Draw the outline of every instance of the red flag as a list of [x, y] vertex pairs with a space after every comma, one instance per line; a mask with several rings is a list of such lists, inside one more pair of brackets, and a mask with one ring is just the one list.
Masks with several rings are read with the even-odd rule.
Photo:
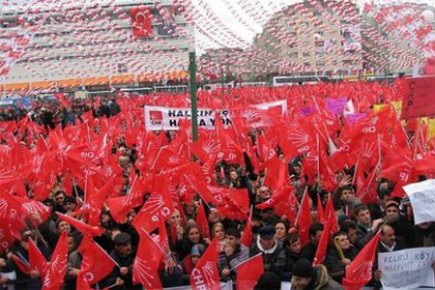
[[[279, 202], [275, 205], [273, 209], [275, 214], [288, 220], [291, 224], [295, 224], [298, 208], [298, 201], [295, 193], [293, 189], [290, 189], [291, 191], [289, 195], [283, 200]], [[282, 188], [286, 188], [288, 186], [286, 186]]]
[[260, 277], [264, 272], [264, 266], [263, 262], [262, 253], [248, 259], [237, 266], [237, 277], [236, 284], [239, 289], [254, 289], [254, 287], [258, 281]]
[[190, 169], [189, 167], [189, 172], [185, 172], [183, 175], [189, 188], [193, 189], [205, 202], [210, 203], [216, 205], [220, 205], [220, 203], [213, 195], [208, 188], [206, 181], [202, 173], [201, 166], [197, 163], [192, 163]]
[[159, 227], [158, 244], [161, 249], [161, 251], [167, 255], [170, 254], [170, 249], [168, 235], [166, 227], [166, 223], [163, 217], [160, 217]]
[[63, 232], [60, 237], [58, 241], [55, 249], [52, 255], [50, 263], [47, 266], [47, 271], [44, 277], [43, 282], [43, 290], [49, 290], [60, 289], [63, 283], [65, 275], [67, 271], [67, 267], [68, 249], [67, 233]]
[[98, 226], [100, 217], [101, 209], [105, 200], [109, 193], [109, 192], [113, 190], [113, 178], [110, 178], [106, 184], [97, 191], [95, 187], [94, 188], [94, 183], [90, 175], [86, 180], [85, 189], [85, 204], [82, 208], [85, 213], [84, 217], [88, 224], [92, 226]]
[[72, 106], [72, 105], [71, 101], [66, 99], [65, 95], [62, 93], [57, 93], [53, 95], [59, 103], [59, 104], [65, 108], [71, 108]]
[[128, 213], [133, 207], [131, 199], [132, 198], [128, 195], [124, 195], [126, 196], [121, 196], [117, 197], [107, 198], [106, 203], [110, 210], [110, 214], [114, 220], [118, 223], [122, 224], [126, 222]]
[[[76, 289], [81, 290], [93, 290], [93, 289], [89, 283], [86, 276], [84, 272], [80, 271], [81, 272], [78, 272], [76, 280]], [[109, 289], [111, 288], [107, 287], [103, 289]]]
[[147, 289], [160, 289], [162, 288], [158, 272], [159, 267], [163, 258], [164, 254], [161, 249], [148, 234], [143, 227], [138, 231], [140, 239], [136, 257], [133, 264], [133, 275], [132, 273], [133, 283], [136, 284], [140, 283]]
[[361, 201], [362, 203], [367, 204], [376, 202], [377, 200], [376, 185], [377, 187], [376, 178], [377, 172], [379, 164], [378, 162], [378, 165], [372, 169], [371, 173], [370, 174], [364, 182], [362, 186], [362, 187], [357, 188], [357, 196]]
[[87, 236], [85, 236], [80, 246], [79, 250], [83, 258], [80, 271], [82, 275], [77, 275], [77, 285], [81, 284], [80, 278], [84, 280], [86, 284], [90, 285], [94, 284], [98, 282], [111, 273], [113, 269], [117, 264], [100, 246]]
[[259, 160], [263, 163], [265, 163], [271, 160], [276, 156], [276, 152], [271, 145], [264, 135], [258, 134], [257, 135], [257, 149], [259, 157]]
[[435, 76], [431, 76], [429, 77], [425, 77], [411, 78], [407, 79], [407, 91], [402, 102], [403, 105], [402, 110], [402, 117], [407, 119], [415, 117], [428, 117], [435, 116], [435, 102], [430, 102], [426, 101], [434, 98], [435, 86]]
[[146, 37], [151, 37], [153, 33], [151, 21], [151, 11], [150, 7], [145, 7], [141, 7], [133, 8], [130, 10], [131, 22], [132, 27], [133, 35], [135, 38]]
[[324, 224], [326, 222], [324, 210], [322, 204], [321, 197], [320, 199], [320, 194], [317, 194], [317, 211], [316, 218], [318, 223], [320, 223]]
[[241, 243], [242, 244], [249, 248], [250, 248], [253, 239], [252, 226], [252, 211], [251, 209], [250, 215], [245, 226], [244, 231], [243, 229], [243, 234], [240, 241]]
[[313, 267], [315, 267], [321, 264], [323, 264], [326, 254], [326, 253], [330, 238], [331, 227], [334, 223], [333, 218], [334, 215], [335, 217], [335, 212], [331, 212], [330, 211], [328, 220], [324, 229], [321, 236], [316, 252], [313, 262]]
[[[131, 187], [129, 192], [127, 195], [118, 197], [111, 198], [107, 198], [106, 203], [110, 209], [110, 213], [116, 222], [121, 223], [125, 223], [126, 221], [128, 212], [133, 208], [142, 205], [143, 201], [143, 197], [146, 192], [144, 188], [141, 180], [135, 175], [134, 175]], [[134, 170], [131, 171], [134, 173]]]
[[29, 239], [28, 250], [29, 262], [30, 266], [30, 270], [37, 270], [40, 274], [41, 277], [44, 277], [46, 273], [47, 269], [47, 263], [46, 259], [40, 251], [36, 244], [34, 243], [32, 239]]
[[148, 232], [155, 230], [159, 225], [159, 220], [163, 218], [164, 219], [169, 219], [174, 211], [173, 204], [169, 191], [167, 186], [168, 182], [166, 178], [162, 178], [155, 181], [155, 187], [154, 191], [138, 213], [132, 223], [132, 224], [137, 230], [142, 226]]
[[2, 234], [0, 234], [0, 252], [10, 247], [15, 239], [20, 239], [21, 235], [21, 232], [25, 226], [25, 222], [23, 218], [23, 211], [21, 203], [13, 196], [8, 193], [0, 195], [0, 209], [1, 215], [0, 230], [2, 230]]
[[374, 262], [380, 235], [380, 230], [363, 248], [351, 263], [346, 269], [346, 273], [344, 278], [342, 282], [346, 289], [351, 290], [355, 290], [360, 289], [369, 282], [372, 278], [372, 272], [373, 262]]
[[294, 190], [287, 185], [285, 185], [273, 191], [271, 198], [264, 202], [256, 205], [255, 207], [260, 210], [263, 210], [268, 208], [272, 208], [278, 203], [284, 201], [288, 201], [293, 193], [294, 195]]
[[331, 236], [338, 232], [340, 228], [338, 222], [335, 212], [332, 199], [331, 194], [328, 194], [328, 197], [327, 202], [325, 208], [325, 216], [328, 217], [328, 223], [332, 223], [330, 227], [330, 232]]
[[266, 176], [264, 180], [264, 184], [269, 187], [274, 191], [280, 188], [286, 184], [286, 180], [289, 176], [288, 171], [288, 167], [286, 162], [282, 160], [275, 156], [268, 163], [266, 167]]
[[297, 226], [298, 224], [298, 231], [300, 238], [302, 247], [309, 243], [309, 227], [311, 226], [312, 222], [310, 207], [309, 198], [307, 190], [305, 190], [302, 200], [298, 215], [296, 221]]
[[435, 75], [435, 57], [431, 57], [433, 58], [427, 58], [424, 70], [426, 75]]
[[197, 141], [192, 143], [188, 143], [188, 145], [193, 154], [199, 159], [203, 162], [205, 162], [209, 159], [210, 155], [215, 155], [217, 156], [220, 151], [221, 146], [219, 142], [215, 138], [209, 137], [209, 139], [201, 139]]
[[95, 236], [99, 236], [103, 233], [103, 229], [100, 227], [88, 225], [81, 221], [71, 217], [67, 215], [62, 214], [58, 212], [56, 212], [56, 214], [60, 220], [66, 221], [67, 222], [72, 226], [85, 235], [88, 235], [93, 237]]
[[218, 261], [219, 243], [217, 239], [214, 239], [196, 265], [192, 272], [190, 276], [190, 283], [193, 290], [205, 289], [220, 290], [220, 281], [219, 270], [217, 265]]
[[206, 238], [211, 239], [209, 226], [207, 217], [205, 211], [204, 207], [204, 203], [201, 201], [200, 200], [200, 205], [197, 216], [196, 221], [199, 229], [203, 237]]
[[11, 257], [12, 260], [23, 273], [27, 275], [30, 275], [30, 267], [29, 263], [24, 261], [20, 258], [14, 254]]
[[33, 199], [29, 199], [20, 197], [16, 196], [18, 197], [15, 197], [22, 205], [23, 212], [26, 218], [32, 221], [33, 222], [35, 222], [32, 215], [34, 213], [38, 213], [41, 219], [41, 223], [46, 221], [49, 217], [51, 213], [51, 209], [49, 207], [38, 201]]
[[212, 192], [214, 196], [222, 205], [217, 206], [217, 209], [222, 216], [232, 220], [246, 220], [248, 217], [247, 213], [249, 212], [249, 198], [248, 193], [246, 189], [224, 188], [220, 187], [210, 186], [207, 188]]
[[351, 147], [345, 141], [337, 150], [336, 152], [331, 155], [330, 160], [330, 165], [333, 170], [338, 171], [343, 169], [346, 165], [348, 166], [352, 164], [353, 160], [352, 156], [351, 155]]

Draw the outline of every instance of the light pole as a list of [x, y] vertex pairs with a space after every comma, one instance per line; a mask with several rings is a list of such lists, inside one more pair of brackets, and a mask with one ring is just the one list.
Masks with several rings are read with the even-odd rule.
[[197, 109], [197, 97], [196, 92], [197, 94], [196, 79], [196, 59], [195, 52], [189, 52], [189, 73], [190, 81], [189, 81], [191, 100], [191, 115], [192, 133], [192, 137], [194, 142], [198, 140], [198, 130]]

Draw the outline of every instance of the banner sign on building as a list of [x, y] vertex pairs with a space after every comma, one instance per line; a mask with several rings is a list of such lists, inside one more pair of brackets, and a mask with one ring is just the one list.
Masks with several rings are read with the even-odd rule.
[[402, 118], [407, 119], [407, 118], [428, 117], [435, 117], [435, 75], [430, 77], [425, 77], [407, 78], [407, 91], [404, 96], [402, 104]]
[[381, 282], [384, 290], [393, 289], [414, 289], [422, 286], [433, 287], [435, 286], [434, 270], [431, 265], [435, 262], [435, 247], [423, 247], [385, 253], [379, 253], [378, 259], [379, 267], [381, 271]]
[[343, 43], [343, 48], [345, 52], [352, 51], [359, 51], [362, 49], [361, 40], [361, 31], [359, 27], [352, 25], [343, 25], [341, 28], [342, 39]]
[[[144, 109], [145, 122], [146, 130], [152, 131], [167, 130], [178, 130], [180, 121], [184, 119], [191, 119], [191, 112], [190, 108], [177, 108], [154, 106], [145, 106]], [[214, 129], [216, 120], [216, 115], [217, 113], [224, 127], [231, 125], [230, 109], [223, 109], [215, 110], [203, 108], [198, 108], [197, 112], [198, 124], [198, 128], [209, 129]], [[280, 114], [285, 115], [287, 111], [287, 101], [285, 100], [268, 103], [265, 103], [252, 106], [252, 108], [259, 110], [276, 110], [280, 112]], [[260, 121], [258, 124], [262, 124]]]

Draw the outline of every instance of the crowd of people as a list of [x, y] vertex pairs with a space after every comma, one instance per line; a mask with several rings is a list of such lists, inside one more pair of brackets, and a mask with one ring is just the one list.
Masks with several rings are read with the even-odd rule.
[[[200, 94], [200, 104], [230, 106], [237, 103], [248, 107], [255, 100], [271, 101], [285, 98], [288, 102], [288, 116], [265, 110], [254, 117], [267, 120], [268, 126], [254, 127], [236, 120], [226, 128], [217, 125], [214, 130], [200, 130], [199, 141], [193, 143], [189, 126], [180, 125], [178, 132], [145, 131], [143, 104], [150, 104], [149, 98], [98, 99], [78, 107], [69, 106], [63, 99], [55, 110], [44, 106], [22, 115], [21, 119], [0, 122], [0, 161], [2, 165], [0, 198], [1, 226], [0, 287], [13, 286], [17, 289], [83, 289], [84, 284], [96, 289], [151, 289], [153, 284], [165, 288], [192, 284], [192, 275], [210, 246], [218, 243], [216, 264], [220, 282], [236, 281], [239, 266], [258, 254], [262, 256], [264, 271], [254, 289], [280, 289], [282, 280], [290, 282], [293, 289], [342, 289], [347, 267], [379, 231], [378, 252], [391, 252], [407, 248], [435, 246], [435, 222], [414, 225], [411, 202], [401, 189], [402, 185], [433, 177], [433, 168], [416, 166], [434, 155], [434, 143], [425, 133], [415, 139], [416, 125], [402, 124], [389, 102], [401, 99], [401, 84], [388, 85], [359, 82], [311, 85], [275, 89], [269, 88], [231, 89], [217, 102], [213, 93]], [[106, 252], [115, 266], [106, 269], [105, 275], [96, 279], [83, 275], [91, 268], [88, 255], [83, 246], [90, 239]], [[341, 97], [345, 92], [357, 111], [351, 113], [365, 115], [353, 122], [347, 121], [344, 115], [328, 112], [323, 101], [328, 97]], [[148, 268], [146, 280], [140, 275], [139, 256], [150, 255], [143, 246], [148, 236], [163, 250], [156, 269]], [[54, 257], [64, 236], [68, 245], [65, 269], [59, 266], [56, 279], [50, 276]], [[186, 105], [186, 95], [164, 96], [151, 100], [156, 104]], [[318, 247], [325, 229], [331, 233], [325, 255], [318, 261]], [[372, 279], [366, 284], [379, 290], [382, 273], [374, 261]], [[50, 262], [48, 268], [36, 267], [35, 251], [40, 258]], [[373, 105], [381, 101], [387, 106], [378, 113], [372, 112]], [[411, 178], [400, 180], [401, 171], [407, 171]], [[369, 143], [373, 147], [368, 154], [365, 149]], [[410, 161], [402, 166], [401, 162], [409, 156]], [[300, 108], [315, 108], [308, 113]], [[366, 131], [367, 123], [375, 129]]]
[[18, 121], [28, 115], [35, 124], [43, 125], [47, 129], [54, 129], [60, 123], [63, 129], [67, 125], [73, 125], [77, 122], [84, 122], [81, 119], [81, 115], [89, 111], [91, 111], [94, 117], [107, 117], [114, 116], [120, 113], [119, 105], [116, 102], [116, 98], [111, 98], [108, 102], [104, 99], [96, 108], [92, 103], [88, 102], [76, 101], [71, 103], [71, 106], [60, 106], [57, 101], [35, 101], [32, 108], [28, 109], [14, 105], [10, 105], [5, 108], [0, 109], [0, 121]]

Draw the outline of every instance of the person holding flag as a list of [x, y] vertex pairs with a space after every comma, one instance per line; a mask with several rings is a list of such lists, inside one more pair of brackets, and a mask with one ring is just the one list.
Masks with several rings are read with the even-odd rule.
[[338, 232], [333, 236], [333, 240], [334, 246], [329, 247], [325, 260], [325, 266], [327, 267], [329, 275], [335, 280], [340, 283], [345, 274], [346, 265], [347, 267], [356, 256], [358, 252], [355, 247], [350, 244], [349, 239], [346, 233], [342, 232]]
[[229, 228], [226, 232], [226, 243], [223, 250], [219, 254], [219, 267], [221, 274], [221, 276], [225, 278], [232, 277], [234, 278], [234, 275], [231, 275], [231, 271], [237, 267], [241, 263], [249, 258], [249, 249], [245, 245], [241, 244], [241, 233], [239, 229], [233, 228]]
[[309, 234], [310, 240], [308, 244], [304, 246], [302, 250], [301, 257], [305, 258], [312, 262], [314, 259], [317, 248], [324, 229], [323, 225], [319, 223], [315, 223], [310, 226], [309, 230]]
[[102, 288], [110, 286], [110, 289], [124, 290], [125, 289], [140, 289], [143, 287], [140, 285], [133, 285], [132, 278], [132, 267], [135, 255], [134, 249], [132, 248], [131, 239], [131, 235], [125, 232], [121, 232], [115, 236], [113, 241], [115, 245], [114, 250], [109, 254], [113, 259], [119, 266], [114, 268], [112, 272], [105, 278], [101, 282], [101, 286]]

